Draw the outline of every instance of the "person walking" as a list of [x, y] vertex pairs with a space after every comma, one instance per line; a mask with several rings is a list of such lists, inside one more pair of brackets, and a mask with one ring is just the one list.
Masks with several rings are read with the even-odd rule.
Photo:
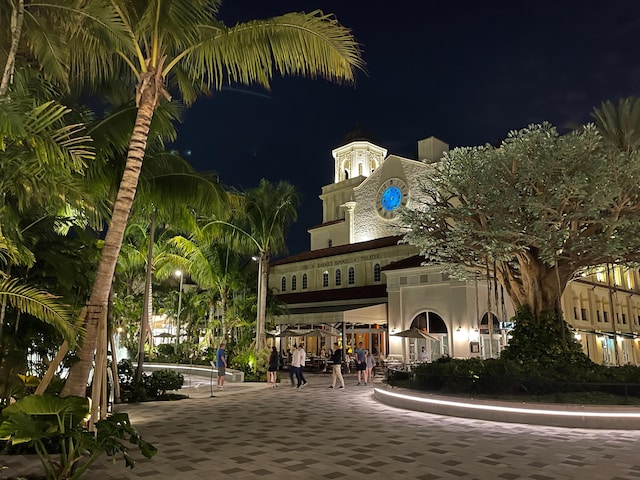
[[272, 346], [272, 351], [269, 358], [268, 363], [268, 369], [267, 376], [268, 386], [273, 388], [277, 387], [277, 372], [278, 368], [279, 356], [278, 352], [275, 346]]
[[356, 364], [357, 378], [357, 385], [360, 385], [362, 383], [367, 384], [366, 371], [365, 355], [366, 351], [363, 346], [363, 342], [359, 342], [358, 347], [354, 351], [355, 360]]
[[374, 376], [373, 370], [376, 365], [376, 360], [374, 355], [367, 350], [366, 349], [365, 363], [366, 369], [365, 382], [365, 386], [368, 383], [373, 385], [373, 374]]
[[332, 374], [332, 385], [328, 388], [335, 388], [337, 380], [341, 381], [340, 382], [340, 389], [345, 388], [344, 379], [342, 375], [342, 349], [339, 348], [339, 344], [335, 341], [331, 359], [333, 363]]
[[225, 376], [226, 372], [227, 363], [226, 358], [225, 348], [226, 344], [222, 343], [216, 352], [216, 365], [218, 370], [217, 377], [217, 387], [220, 389], [224, 389]]
[[307, 385], [307, 381], [304, 377], [303, 372], [305, 366], [306, 358], [306, 353], [302, 344], [298, 344], [298, 359], [299, 363], [298, 374], [298, 381], [297, 388], [302, 388]]
[[298, 350], [296, 345], [294, 345], [290, 353], [291, 353], [289, 365], [289, 375], [292, 388], [296, 386], [296, 383], [294, 381], [294, 375], [298, 380], [299, 376], [299, 372], [298, 372], [300, 364], [299, 359]]

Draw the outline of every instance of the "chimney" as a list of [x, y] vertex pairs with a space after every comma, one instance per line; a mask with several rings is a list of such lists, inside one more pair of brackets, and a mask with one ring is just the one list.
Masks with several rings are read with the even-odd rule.
[[427, 163], [433, 163], [441, 160], [444, 153], [449, 151], [449, 146], [448, 144], [433, 136], [418, 141], [418, 160]]

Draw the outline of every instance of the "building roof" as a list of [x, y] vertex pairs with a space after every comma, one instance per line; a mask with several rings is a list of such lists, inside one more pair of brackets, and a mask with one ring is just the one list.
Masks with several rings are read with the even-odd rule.
[[332, 221], [326, 222], [322, 224], [316, 225], [309, 228], [308, 230], [313, 230], [319, 228], [328, 226], [345, 222], [345, 219], [338, 219]]
[[343, 146], [356, 141], [367, 141], [371, 143], [375, 143], [372, 135], [365, 129], [361, 125], [357, 124], [355, 128], [346, 135], [341, 142], [339, 146]]
[[425, 263], [425, 259], [423, 255], [414, 255], [398, 261], [389, 263], [389, 264], [382, 268], [382, 271], [399, 270], [411, 268], [416, 268], [421, 266]]
[[389, 236], [368, 241], [349, 244], [304, 252], [287, 257], [276, 261], [270, 264], [273, 266], [288, 264], [308, 260], [327, 257], [385, 247], [397, 245], [399, 241], [404, 237], [401, 236]]
[[295, 304], [325, 302], [351, 300], [380, 298], [387, 297], [386, 284], [377, 284], [375, 285], [330, 289], [311, 291], [302, 291], [298, 293], [284, 293], [277, 295], [277, 299], [290, 305]]

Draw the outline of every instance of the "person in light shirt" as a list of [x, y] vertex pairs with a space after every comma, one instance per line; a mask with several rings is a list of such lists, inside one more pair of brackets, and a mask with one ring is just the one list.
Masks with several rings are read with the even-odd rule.
[[299, 366], [298, 369], [297, 382], [298, 380], [297, 387], [298, 389], [303, 388], [308, 383], [304, 377], [303, 372], [305, 365], [306, 357], [306, 353], [302, 344], [299, 344], [297, 349]]
[[428, 354], [425, 349], [425, 347], [422, 347], [421, 351], [419, 354], [419, 360], [421, 363], [425, 363], [428, 362]]

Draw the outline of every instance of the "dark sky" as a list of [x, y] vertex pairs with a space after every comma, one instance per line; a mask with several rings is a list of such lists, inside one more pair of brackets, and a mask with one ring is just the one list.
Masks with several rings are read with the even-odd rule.
[[274, 182], [285, 180], [295, 185], [303, 197], [298, 220], [289, 233], [290, 254], [309, 249], [307, 228], [321, 222], [321, 201], [317, 198], [323, 185], [333, 182], [333, 161], [331, 152], [357, 124], [370, 132], [376, 143], [395, 154], [415, 159], [418, 140], [433, 135], [455, 147], [493, 143], [506, 136], [508, 131], [546, 120], [563, 129], [589, 121], [592, 108], [609, 99], [640, 95], [640, 3], [636, 0], [545, 0], [533, 2], [396, 0], [390, 3], [365, 0], [226, 0], [220, 14], [227, 24], [295, 11], [334, 13], [340, 22], [351, 29], [363, 48], [368, 73], [359, 73], [356, 86], [337, 86], [322, 80], [291, 78], [275, 80], [271, 92], [249, 87], [233, 87], [198, 101], [185, 115], [176, 146], [182, 153], [191, 152], [190, 159], [198, 169], [218, 171], [222, 182], [239, 188], [254, 188], [262, 177]]

